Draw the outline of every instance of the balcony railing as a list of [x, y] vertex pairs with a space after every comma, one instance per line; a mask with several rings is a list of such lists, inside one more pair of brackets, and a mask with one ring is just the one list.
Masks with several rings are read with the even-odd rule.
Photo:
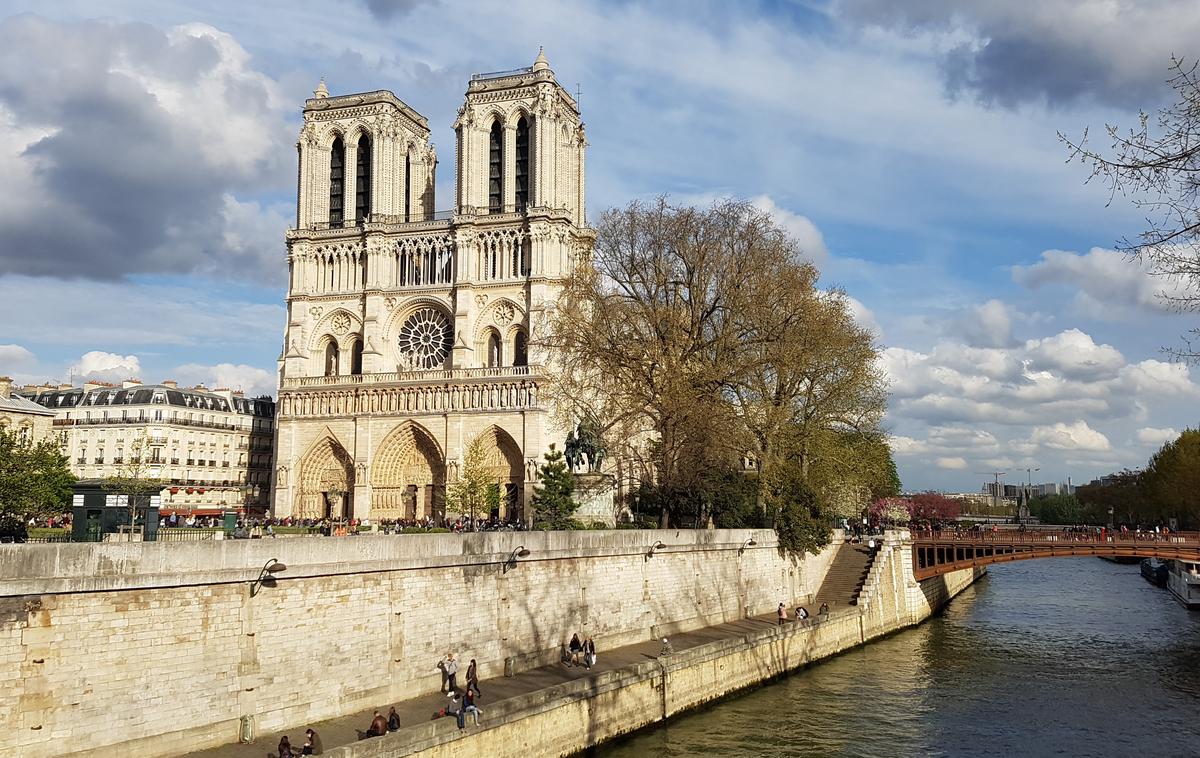
[[[238, 427], [232, 424], [225, 423], [173, 418], [160, 421], [151, 422], [145, 419], [95, 418], [77, 418], [75, 419], [55, 419], [52, 423], [57, 426], [96, 426], [120, 424], [164, 424], [206, 428], [237, 431]], [[165, 437], [161, 439], [165, 442]]]
[[492, 367], [432, 370], [309, 377], [297, 377], [285, 378], [283, 384], [284, 388], [292, 389], [346, 385], [364, 385], [412, 382], [417, 383], [441, 382], [468, 379], [503, 379], [542, 374], [543, 369], [542, 365], [522, 366]]

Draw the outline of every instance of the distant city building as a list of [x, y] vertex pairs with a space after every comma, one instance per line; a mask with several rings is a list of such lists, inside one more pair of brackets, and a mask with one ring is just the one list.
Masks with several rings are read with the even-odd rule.
[[14, 431], [22, 441], [35, 442], [52, 435], [52, 421], [54, 412], [22, 396], [12, 394], [12, 378], [4, 376], [0, 378], [0, 427]]
[[270, 397], [246, 398], [243, 393], [226, 389], [180, 388], [173, 380], [150, 386], [131, 379], [120, 386], [93, 383], [78, 388], [71, 385], [26, 387], [20, 392], [40, 408], [49, 409], [62, 451], [68, 455], [72, 471], [82, 480], [99, 480], [120, 474], [134, 459], [137, 442], [144, 439], [144, 477], [163, 480], [161, 514], [216, 515], [227, 509], [247, 513], [264, 513], [269, 506], [274, 430], [275, 403]]

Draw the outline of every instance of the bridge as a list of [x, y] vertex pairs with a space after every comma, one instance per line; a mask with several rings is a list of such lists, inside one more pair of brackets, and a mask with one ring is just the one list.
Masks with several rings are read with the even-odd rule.
[[1174, 532], [1169, 534], [1080, 531], [1038, 529], [1025, 531], [1005, 529], [994, 531], [913, 530], [912, 535], [914, 577], [921, 580], [962, 569], [1018, 560], [1070, 556], [1124, 557], [1152, 557], [1200, 562], [1200, 532]]

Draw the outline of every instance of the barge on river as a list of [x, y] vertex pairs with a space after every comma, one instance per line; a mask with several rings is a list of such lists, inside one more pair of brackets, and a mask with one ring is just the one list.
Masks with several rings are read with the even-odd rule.
[[1186, 607], [1190, 609], [1200, 609], [1200, 563], [1190, 561], [1172, 560], [1169, 564], [1169, 569], [1167, 577], [1167, 587], [1178, 600]]

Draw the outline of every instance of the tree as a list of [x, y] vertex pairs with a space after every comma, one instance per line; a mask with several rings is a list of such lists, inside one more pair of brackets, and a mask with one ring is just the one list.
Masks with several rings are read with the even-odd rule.
[[72, 487], [77, 478], [69, 471], [67, 457], [61, 453], [56, 443], [51, 438], [33, 442], [20, 436], [16, 431], [0, 426], [0, 532], [23, 534], [24, 521], [30, 517], [62, 512], [71, 501]]
[[[585, 415], [601, 420], [611, 450], [635, 462], [639, 508], [654, 504], [662, 527], [682, 519], [701, 526], [719, 511], [742, 522], [740, 488], [729, 488], [724, 473], [741, 470], [737, 463], [747, 454], [754, 459], [760, 520], [774, 521], [796, 475], [805, 484], [819, 459], [833, 472], [839, 459], [848, 464], [857, 454], [840, 445], [838, 434], [877, 438], [886, 395], [872, 335], [855, 323], [844, 293], [816, 289], [818, 273], [792, 238], [768, 215], [745, 201], [721, 200], [706, 209], [672, 206], [663, 198], [605, 212], [598, 223], [592, 256], [579, 256], [540, 340], [557, 359], [553, 393], [566, 423]], [[886, 479], [886, 455], [879, 458], [878, 479]], [[854, 484], [875, 492], [874, 481]]]
[[781, 553], [800, 557], [807, 553], [816, 553], [829, 544], [831, 537], [830, 517], [823, 509], [816, 493], [805, 484], [798, 463], [790, 466], [777, 468], [766, 488], [768, 504], [775, 516], [775, 528]]
[[447, 487], [447, 510], [470, 518], [473, 523], [479, 514], [489, 512], [489, 490], [494, 486], [498, 487], [498, 483], [494, 481], [494, 475], [487, 463], [486, 452], [481, 438], [477, 438], [467, 447], [458, 480]]
[[149, 497], [160, 492], [166, 483], [161, 479], [150, 475], [152, 463], [149, 437], [145, 433], [131, 442], [128, 455], [121, 458], [115, 469], [116, 473], [105, 478], [102, 483], [102, 488], [127, 499], [129, 510], [129, 524], [132, 529], [136, 524], [137, 508], [149, 506]]
[[[1077, 524], [1091, 521], [1087, 518], [1085, 508], [1076, 496], [1066, 494], [1041, 495], [1030, 499], [1029, 503], [1030, 513], [1044, 524], [1062, 525], [1067, 524]], [[1080, 491], [1087, 489], [1081, 486]], [[1089, 510], [1100, 510], [1098, 507]], [[1107, 511], [1107, 505], [1102, 509]]]
[[[1111, 195], [1129, 196], [1146, 213], [1147, 229], [1139, 234], [1136, 241], [1122, 240], [1117, 247], [1148, 265], [1152, 272], [1167, 279], [1162, 297], [1176, 308], [1188, 311], [1200, 310], [1200, 81], [1196, 63], [1189, 64], [1172, 56], [1169, 83], [1175, 94], [1175, 103], [1160, 109], [1154, 117], [1141, 111], [1137, 126], [1126, 132], [1114, 125], [1104, 127], [1111, 145], [1104, 153], [1089, 146], [1087, 130], [1077, 141], [1058, 134], [1070, 151], [1070, 158], [1092, 166], [1089, 180], [1098, 179], [1107, 185]], [[1183, 349], [1171, 352], [1192, 359], [1200, 357], [1190, 338]], [[1200, 330], [1191, 330], [1192, 339], [1200, 335]]]
[[889, 524], [907, 524], [910, 519], [911, 504], [907, 499], [896, 497], [878, 499], [872, 503], [869, 510], [872, 519], [879, 522]]
[[1200, 430], [1187, 429], [1173, 441], [1166, 443], [1151, 457], [1144, 475], [1145, 488], [1151, 502], [1157, 505], [1157, 513], [1149, 514], [1153, 520], [1168, 520], [1174, 517], [1182, 527], [1190, 528], [1200, 524]]
[[574, 477], [564, 460], [563, 453], [555, 449], [553, 442], [544, 456], [544, 463], [539, 467], [537, 488], [533, 497], [535, 524], [553, 530], [577, 529], [578, 525], [572, 517], [579, 506], [572, 496], [574, 489]]
[[956, 520], [961, 512], [961, 503], [938, 493], [932, 492], [923, 492], [908, 498], [908, 507], [910, 519], [914, 521], [929, 522], [947, 522]]

